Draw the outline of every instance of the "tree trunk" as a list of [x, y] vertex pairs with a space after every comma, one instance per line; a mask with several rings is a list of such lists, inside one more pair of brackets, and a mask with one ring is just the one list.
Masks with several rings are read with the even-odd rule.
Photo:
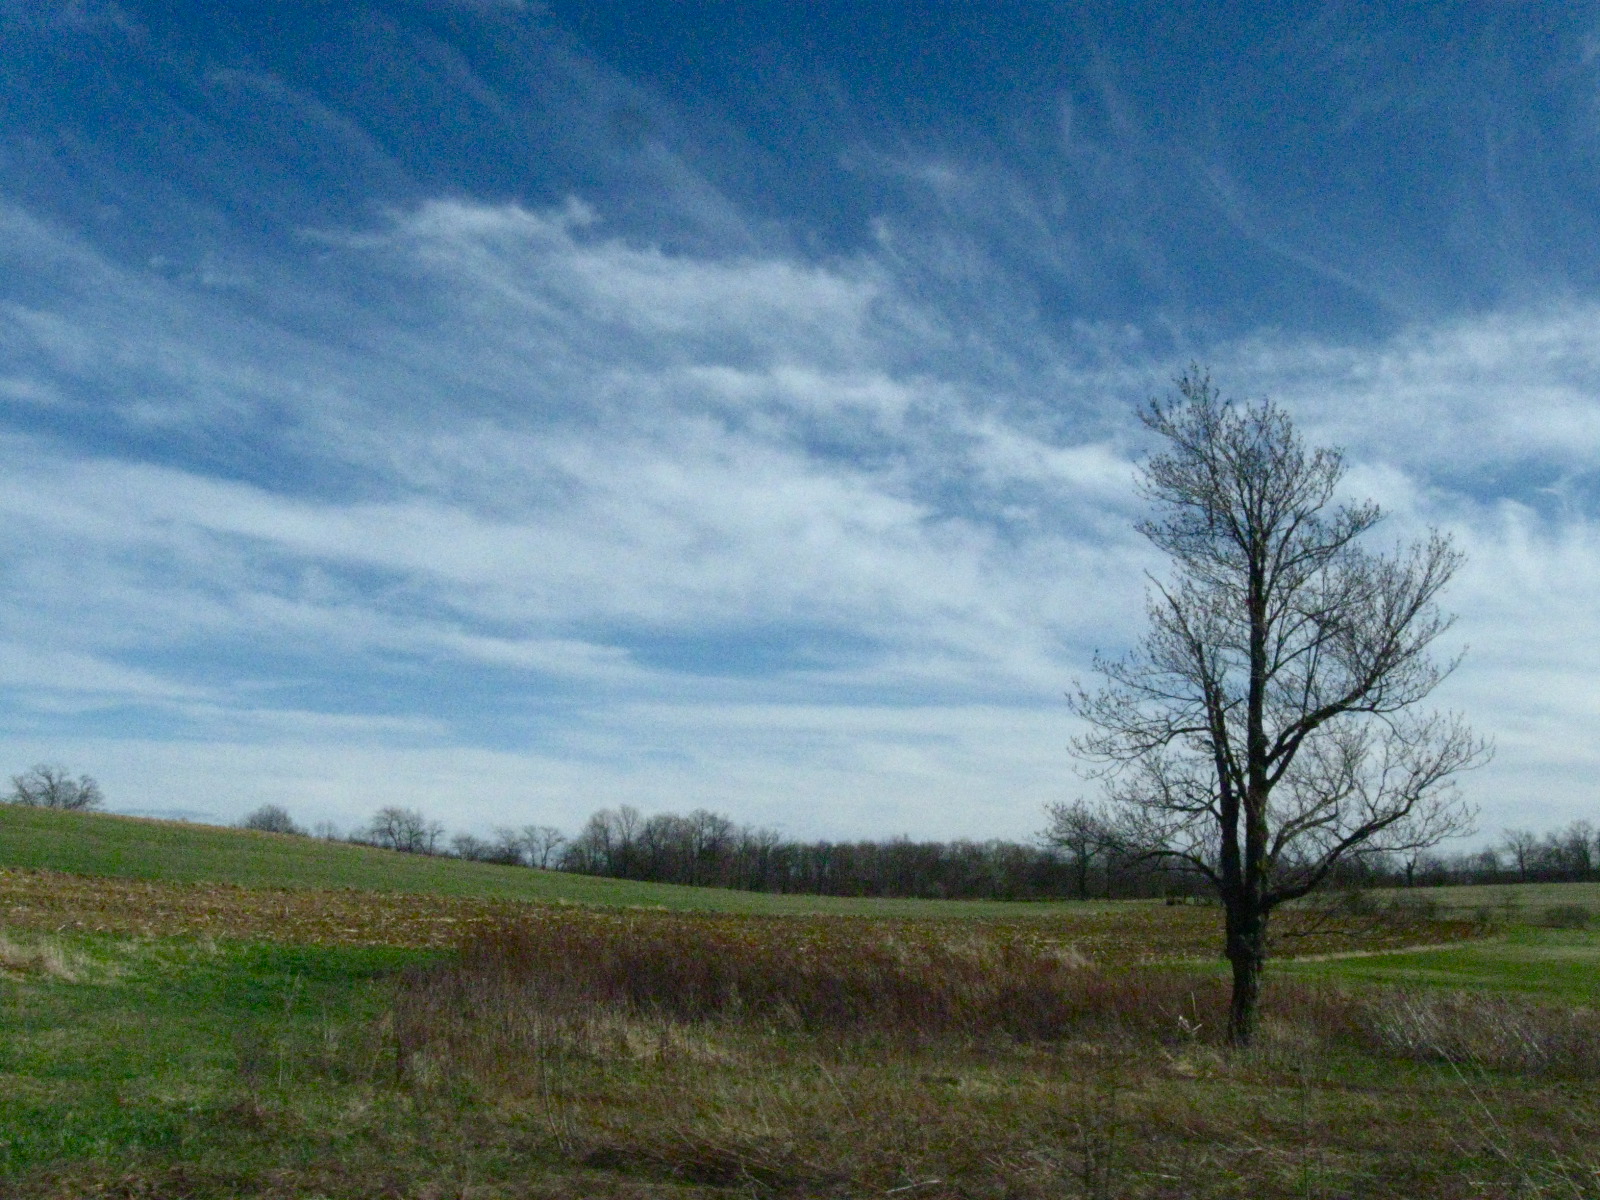
[[1254, 1036], [1262, 970], [1266, 954], [1267, 913], [1251, 900], [1228, 902], [1226, 910], [1226, 954], [1232, 966], [1233, 982], [1227, 1033], [1229, 1043], [1237, 1047], [1248, 1046]]

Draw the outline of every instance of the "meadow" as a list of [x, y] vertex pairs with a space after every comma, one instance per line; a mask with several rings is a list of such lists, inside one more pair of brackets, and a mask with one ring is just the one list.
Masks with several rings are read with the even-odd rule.
[[[590, 880], [225, 831], [65, 814], [24, 813], [26, 838], [0, 808], [0, 1195], [23, 1197], [1087, 1197], [1600, 1197], [1600, 932], [1573, 916], [1600, 888], [1476, 897], [1419, 896], [1300, 914], [1282, 924], [1257, 1045], [1231, 1052], [1218, 1041], [1226, 995], [1215, 909], [1161, 904], [832, 906], [787, 896], [788, 912], [738, 911], [753, 898], [714, 893], [724, 910], [693, 906], [690, 889], [644, 889], [645, 903], [585, 903]], [[542, 896], [519, 895], [502, 871], [535, 877]]]
[[0, 805], [0, 868], [46, 869], [88, 876], [181, 883], [231, 884], [245, 887], [339, 889], [504, 900], [764, 914], [819, 913], [912, 916], [995, 916], [1036, 914], [1051, 906], [1024, 902], [893, 900], [767, 894], [613, 879], [393, 852], [346, 843], [100, 813], [71, 813]]

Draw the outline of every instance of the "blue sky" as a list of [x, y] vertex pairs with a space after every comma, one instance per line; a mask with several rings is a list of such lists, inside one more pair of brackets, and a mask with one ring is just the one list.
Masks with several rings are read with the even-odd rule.
[[1136, 405], [1198, 359], [1230, 394], [1281, 399], [1312, 438], [1348, 449], [1351, 491], [1383, 502], [1391, 540], [1446, 528], [1471, 557], [1448, 597], [1468, 658], [1438, 696], [1498, 743], [1496, 762], [1464, 780], [1487, 831], [1598, 816], [1600, 306], [1600, 13], [1591, 5], [550, 4], [419, 0], [343, 4], [0, 0], [0, 537], [0, 751], [13, 768], [53, 759], [99, 777], [114, 808], [231, 820], [264, 801], [349, 827], [384, 803], [414, 804], [459, 830], [542, 821], [570, 828], [599, 805], [714, 809], [803, 836], [1029, 836], [1045, 803], [1078, 795], [1064, 694], [1098, 648], [1117, 653], [1139, 636], [1144, 572], [1161, 567], [1135, 532]]

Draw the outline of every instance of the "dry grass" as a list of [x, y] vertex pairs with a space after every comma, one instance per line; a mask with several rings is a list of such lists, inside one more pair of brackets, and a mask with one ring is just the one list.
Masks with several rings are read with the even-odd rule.
[[[1270, 982], [1257, 1047], [1237, 1054], [1218, 1045], [1226, 989], [1219, 973], [1177, 962], [1216, 956], [1217, 911], [1143, 904], [1053, 918], [957, 921], [747, 917], [511, 904], [423, 897], [144, 883], [0, 872], [0, 914], [12, 928], [101, 930], [159, 957], [168, 951], [143, 936], [213, 937], [245, 960], [236, 938], [330, 946], [460, 946], [453, 960], [394, 976], [369, 974], [371, 1008], [298, 1017], [296, 971], [314, 971], [316, 957], [284, 946], [274, 989], [207, 959], [196, 1000], [239, 1005], [239, 1030], [214, 1017], [229, 1081], [161, 1112], [183, 1132], [171, 1149], [42, 1164], [0, 1190], [21, 1196], [414, 1198], [745, 1197], [1076, 1198], [1599, 1197], [1600, 1030], [1592, 1013], [1499, 998]], [[1311, 913], [1280, 924], [1281, 946], [1314, 955], [1440, 941], [1478, 931], [1472, 924]], [[0, 958], [33, 973], [19, 1021], [56, 996], [71, 1020], [39, 1044], [77, 1034], [81, 989], [44, 986], [82, 967], [42, 952], [73, 937], [11, 933]], [[143, 994], [130, 984], [106, 1010], [104, 1037], [124, 1037], [124, 1008]], [[112, 1129], [140, 1093], [117, 1078], [103, 1118]], [[61, 1086], [50, 1075], [5, 1077], [12, 1094]], [[386, 952], [327, 949], [326, 961], [397, 960]]]
[[476, 1137], [512, 1127], [538, 1161], [648, 1185], [644, 1194], [978, 1197], [1593, 1196], [1600, 1193], [1600, 1161], [1590, 1144], [1600, 1108], [1593, 1016], [1511, 1002], [1491, 1007], [1405, 993], [1359, 993], [1299, 984], [1269, 987], [1259, 1045], [1242, 1055], [1217, 1046], [1225, 996], [1218, 979], [1163, 969], [1104, 970], [1032, 946], [910, 945], [888, 933], [813, 947], [784, 932], [766, 942], [733, 940], [718, 925], [676, 921], [582, 938], [572, 929], [501, 929], [472, 943], [458, 964], [408, 974], [400, 988], [392, 1026], [396, 1079], [421, 1099], [492, 1115]]
[[1107, 973], [1071, 947], [1002, 927], [983, 940], [964, 928], [954, 939], [947, 924], [914, 928], [878, 922], [731, 922], [726, 919], [635, 916], [606, 922], [517, 924], [485, 932], [466, 943], [456, 963], [410, 972], [402, 986], [395, 1027], [403, 1048], [424, 1047], [443, 1030], [466, 1030], [481, 1017], [495, 1022], [493, 1038], [534, 1045], [549, 1014], [619, 1014], [680, 1022], [741, 1021], [762, 1029], [915, 1041], [954, 1036], [1039, 1040], [1133, 1028], [1180, 1028], [1213, 1020], [1224, 998], [1221, 979], [1162, 971]]
[[[1217, 1045], [1225, 994], [1215, 971], [1098, 963], [1048, 926], [1010, 923], [747, 920], [644, 912], [536, 911], [537, 921], [483, 928], [453, 961], [396, 975], [368, 974], [360, 1005], [340, 1007], [340, 982], [319, 963], [399, 962], [388, 952], [227, 947], [192, 963], [165, 944], [128, 940], [120, 952], [145, 959], [160, 979], [129, 968], [89, 1032], [88, 987], [21, 986], [15, 1016], [39, 1059], [38, 1073], [0, 1076], [17, 1118], [82, 1074], [83, 1050], [93, 1048], [111, 1070], [103, 1089], [58, 1095], [49, 1121], [72, 1125], [89, 1102], [110, 1137], [132, 1113], [170, 1123], [170, 1140], [31, 1165], [0, 1183], [6, 1197], [321, 1197], [347, 1200], [812, 1197], [1078, 1198], [1239, 1197], [1585, 1198], [1600, 1194], [1592, 1131], [1600, 1125], [1600, 1077], [1581, 1047], [1594, 1020], [1553, 1006], [1459, 1004], [1406, 992], [1357, 991], [1279, 981], [1268, 987], [1260, 1044], [1242, 1055]], [[194, 1039], [220, 1039], [196, 1067], [141, 1082], [125, 1074], [125, 1053], [161, 1033], [148, 1053], [163, 1062]], [[36, 1025], [50, 1002], [61, 1004], [55, 1027]]]
[[19, 979], [44, 978], [76, 983], [90, 973], [90, 963], [84, 956], [70, 952], [53, 939], [31, 938], [17, 938], [0, 933], [0, 978]]
[[1600, 1079], [1600, 1015], [1591, 1010], [1537, 1003], [1510, 996], [1454, 993], [1446, 991], [1395, 990], [1352, 998], [1357, 1032], [1374, 1051], [1417, 1059], [1470, 1064], [1476, 1069], [1544, 1077]]
[[[167, 937], [208, 937], [295, 944], [451, 948], [475, 933], [515, 921], [602, 935], [605, 929], [646, 927], [651, 920], [696, 922], [728, 932], [729, 938], [769, 941], [777, 929], [789, 930], [797, 941], [828, 945], [854, 936], [848, 930], [889, 930], [908, 944], [965, 937], [974, 944], [1025, 944], [1106, 964], [1218, 958], [1221, 944], [1221, 913], [1215, 906], [1166, 906], [1142, 902], [1055, 911], [1036, 917], [946, 919], [837, 916], [760, 916], [718, 913], [669, 913], [646, 909], [614, 909], [439, 895], [300, 888], [272, 889], [220, 883], [184, 883], [81, 876], [41, 870], [0, 869], [0, 928]], [[1354, 916], [1289, 910], [1274, 920], [1276, 954], [1299, 957], [1447, 942], [1482, 936], [1483, 924], [1468, 919], [1438, 920], [1409, 911]]]

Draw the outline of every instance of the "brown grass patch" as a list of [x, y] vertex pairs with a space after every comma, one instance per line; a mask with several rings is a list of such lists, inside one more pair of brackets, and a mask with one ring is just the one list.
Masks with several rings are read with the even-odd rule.
[[1226, 995], [1219, 976], [1148, 966], [1106, 970], [1056, 953], [1049, 942], [917, 940], [902, 928], [812, 927], [620, 913], [609, 926], [526, 926], [492, 931], [467, 946], [458, 962], [408, 974], [400, 983], [391, 1029], [397, 1081], [420, 1097], [454, 1097], [516, 1122], [540, 1159], [670, 1189], [695, 1186], [728, 1195], [994, 1197], [1582, 1197], [1599, 1178], [1588, 1132], [1600, 1111], [1600, 1061], [1575, 1050], [1593, 1018], [1532, 1004], [1493, 1006], [1283, 982], [1268, 986], [1259, 1045], [1242, 1054], [1219, 1047]]
[[83, 959], [53, 942], [34, 939], [19, 940], [0, 934], [0, 978], [34, 978], [41, 977], [75, 983], [84, 977], [88, 966]]
[[372, 945], [446, 949], [476, 930], [494, 927], [531, 907], [518, 902], [422, 895], [366, 892], [349, 889], [264, 889], [212, 883], [196, 884], [81, 876], [38, 870], [0, 870], [0, 928], [119, 934], [123, 936], [217, 938], [313, 945]]
[[[167, 937], [209, 937], [315, 945], [372, 945], [447, 949], [512, 921], [596, 938], [666, 914], [651, 911], [348, 889], [250, 888], [237, 885], [80, 876], [42, 870], [0, 869], [0, 927]], [[672, 914], [723, 931], [733, 943], [756, 936], [769, 945], [776, 936], [794, 945], [828, 945], [857, 936], [852, 930], [884, 930], [909, 947], [934, 939], [952, 947], [964, 938], [973, 945], [1014, 947], [1107, 965], [1219, 957], [1222, 919], [1217, 907], [1132, 903], [1038, 917], [965, 919]], [[1290, 909], [1274, 920], [1277, 952], [1285, 957], [1386, 949], [1480, 936], [1483, 926], [1466, 920], [1437, 921], [1411, 913], [1331, 918], [1327, 915]]]

